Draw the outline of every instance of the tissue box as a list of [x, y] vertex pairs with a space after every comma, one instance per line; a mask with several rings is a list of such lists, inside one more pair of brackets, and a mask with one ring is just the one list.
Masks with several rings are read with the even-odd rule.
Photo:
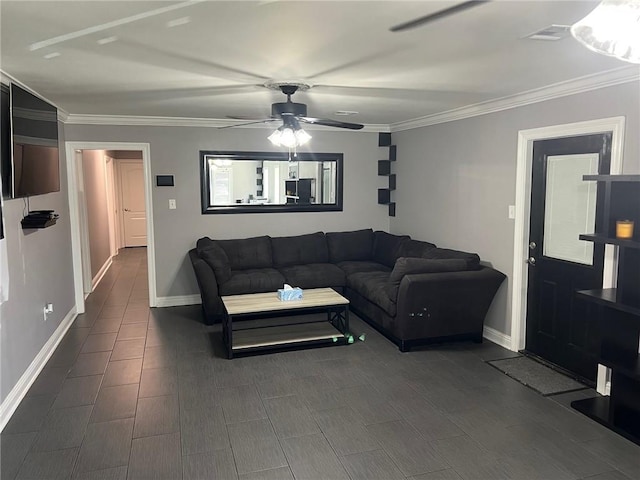
[[278, 289], [277, 294], [279, 300], [284, 301], [299, 300], [303, 298], [303, 292], [301, 288], [295, 287], [297, 288], [285, 289]]

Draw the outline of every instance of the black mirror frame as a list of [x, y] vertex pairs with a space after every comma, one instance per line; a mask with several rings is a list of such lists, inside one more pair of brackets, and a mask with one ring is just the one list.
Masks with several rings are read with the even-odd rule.
[[213, 156], [225, 160], [235, 160], [258, 161], [262, 160], [273, 161], [289, 161], [290, 156], [288, 152], [251, 152], [229, 151], [210, 151], [200, 150], [201, 201], [202, 214], [227, 214], [260, 213], [307, 212], [343, 211], [343, 153], [297, 153], [294, 161], [312, 161], [319, 162], [336, 161], [336, 204], [309, 204], [305, 205], [297, 204], [262, 205], [239, 204], [226, 206], [213, 206], [208, 203], [210, 198], [208, 188], [210, 182], [209, 171], [205, 158]]

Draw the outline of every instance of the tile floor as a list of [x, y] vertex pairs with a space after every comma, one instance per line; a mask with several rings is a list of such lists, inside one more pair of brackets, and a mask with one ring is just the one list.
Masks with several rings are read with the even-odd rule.
[[1, 479], [243, 479], [410, 479], [419, 480], [474, 479], [562, 479], [621, 480], [640, 478], [640, 448], [568, 408], [570, 401], [594, 392], [582, 392], [545, 398], [490, 367], [485, 361], [513, 354], [489, 342], [450, 344], [405, 354], [352, 315], [353, 332], [366, 332], [365, 343], [225, 360], [220, 339], [220, 327], [207, 327], [200, 322], [200, 307], [148, 308], [145, 249], [122, 250], [108, 274], [88, 300], [86, 313], [78, 317], [1, 435]]

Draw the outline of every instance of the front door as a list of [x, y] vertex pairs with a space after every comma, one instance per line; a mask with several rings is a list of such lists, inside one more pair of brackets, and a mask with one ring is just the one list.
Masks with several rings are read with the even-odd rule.
[[599, 340], [596, 305], [576, 297], [576, 290], [601, 288], [603, 279], [604, 245], [580, 240], [579, 234], [595, 232], [595, 224], [601, 221], [603, 194], [598, 192], [597, 182], [582, 180], [585, 174], [609, 173], [612, 135], [608, 133], [535, 141], [533, 147], [527, 305], [526, 336], [526, 351], [536, 355], [592, 382], [596, 379]]
[[146, 234], [146, 214], [143, 165], [142, 161], [120, 160], [119, 165], [122, 201], [124, 243], [125, 247], [133, 247], [146, 246], [147, 241]]

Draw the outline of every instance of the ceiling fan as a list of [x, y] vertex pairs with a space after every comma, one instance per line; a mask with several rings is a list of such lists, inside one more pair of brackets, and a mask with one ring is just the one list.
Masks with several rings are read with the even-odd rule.
[[491, 0], [473, 0], [469, 1], [465, 1], [456, 5], [416, 19], [394, 26], [390, 28], [390, 32], [398, 32], [412, 29], [445, 17], [489, 2]]
[[[290, 127], [294, 131], [300, 130], [300, 122], [310, 124], [355, 130], [361, 129], [365, 126], [361, 124], [345, 122], [329, 119], [316, 118], [307, 116], [307, 105], [302, 103], [295, 103], [291, 100], [291, 96], [299, 90], [305, 90], [309, 88], [309, 85], [301, 83], [266, 83], [265, 87], [280, 90], [287, 98], [286, 102], [281, 102], [273, 103], [271, 107], [271, 116], [268, 118], [255, 120], [244, 123], [219, 127], [221, 129], [259, 123], [268, 123], [282, 120], [283, 124], [282, 128]], [[247, 119], [240, 117], [229, 117], [239, 119]]]

